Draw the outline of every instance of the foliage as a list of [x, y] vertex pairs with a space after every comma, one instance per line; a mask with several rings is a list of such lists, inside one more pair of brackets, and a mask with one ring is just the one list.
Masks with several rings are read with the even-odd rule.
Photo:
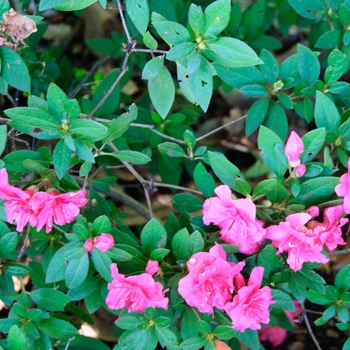
[[[8, 317], [0, 320], [0, 331], [6, 335], [0, 342], [0, 349], [109, 349], [106, 343], [76, 334], [83, 322], [93, 324], [92, 315], [102, 307], [115, 316], [116, 349], [154, 349], [158, 346], [169, 349], [216, 349], [220, 341], [229, 348], [240, 349], [239, 341], [252, 349], [260, 349], [259, 328], [236, 329], [226, 309], [216, 307], [211, 315], [186, 302], [178, 287], [189, 273], [192, 259], [209, 255], [220, 245], [224, 251], [214, 257], [245, 267], [234, 282], [247, 281], [263, 267], [263, 280], [255, 283], [256, 290], [271, 291], [270, 326], [292, 327], [282, 311], [294, 311], [293, 299], [302, 304], [302, 316], [307, 318], [305, 301], [324, 306], [323, 314], [314, 324], [319, 327], [334, 318], [339, 331], [350, 330], [350, 268], [346, 265], [335, 276], [334, 285], [326, 284], [318, 269], [330, 256], [338, 243], [342, 244], [341, 227], [345, 225], [350, 192], [345, 193], [350, 147], [349, 83], [342, 80], [350, 68], [350, 1], [292, 0], [270, 1], [258, 0], [243, 11], [239, 3], [228, 0], [169, 1], [137, 0], [114, 1], [113, 7], [119, 7], [124, 33], [111, 32], [111, 37], [86, 40], [87, 47], [120, 65], [99, 81], [98, 63], [88, 71], [78, 70], [57, 46], [40, 52], [39, 44], [48, 26], [44, 18], [47, 10], [69, 11], [76, 16], [94, 3], [108, 11], [107, 0], [38, 0], [32, 3], [38, 16], [30, 16], [38, 28], [20, 44], [4, 28], [5, 15], [10, 9], [10, 1], [4, 0], [0, 6], [2, 25], [0, 33], [0, 93], [9, 102], [0, 119], [0, 168], [5, 169], [15, 190], [0, 177], [0, 298], [9, 310]], [[222, 152], [206, 141], [209, 136], [223, 128], [212, 129], [200, 137], [197, 129], [217, 92], [226, 93], [235, 89], [252, 100], [245, 119], [245, 136], [257, 139], [256, 163], [249, 169], [241, 169]], [[299, 228], [302, 236], [311, 230], [316, 240], [320, 225], [340, 234], [335, 247], [326, 237], [317, 252], [319, 260], [302, 260], [300, 269], [290, 264], [294, 241], [276, 243], [275, 233], [295, 214], [309, 217]], [[141, 310], [127, 304], [113, 309], [108, 293], [117, 278], [130, 285], [150, 276], [159, 293], [169, 300], [168, 309], [148, 307]], [[153, 213], [151, 197], [163, 186], [172, 190], [172, 211], [164, 220]], [[123, 191], [123, 181], [116, 178], [113, 170], [123, 166], [138, 183], [146, 199], [145, 206]], [[239, 225], [269, 232], [263, 239], [254, 242], [254, 252], [247, 253], [234, 235]], [[58, 203], [46, 210], [63, 192], [73, 197], [83, 188], [87, 190], [89, 202], [79, 213]], [[302, 136], [296, 165], [292, 163], [287, 146], [291, 128], [291, 116], [308, 131]], [[294, 53], [278, 61], [272, 50], [281, 49], [282, 38], [295, 40], [291, 27], [306, 38]], [[144, 224], [129, 228], [123, 221], [128, 214], [115, 205], [121, 201], [145, 218]], [[54, 225], [37, 231], [39, 216], [34, 201], [40, 192], [47, 195], [40, 208]], [[146, 93], [136, 101], [123, 90], [134, 77], [144, 84]], [[240, 225], [232, 217], [219, 220], [209, 218], [208, 210], [214, 212], [221, 205], [218, 217], [235, 208], [242, 221]], [[25, 232], [16, 232], [20, 210], [25, 205], [28, 216]], [[223, 184], [234, 192], [223, 205], [217, 190]], [[21, 201], [16, 197], [13, 220], [9, 219], [9, 203], [20, 189]], [[231, 280], [230, 299], [244, 289]], [[315, 205], [325, 214], [322, 224], [311, 212]], [[342, 205], [340, 214], [331, 222], [329, 209]], [[247, 213], [238, 205], [248, 202], [257, 210]], [[30, 9], [29, 1], [20, 0], [23, 15]], [[195, 186], [182, 186], [183, 176], [190, 177]], [[116, 304], [120, 306], [129, 297], [127, 292]], [[23, 143], [18, 149], [12, 148], [19, 138]], [[149, 274], [150, 262], [159, 267]], [[15, 289], [14, 278], [20, 281], [21, 289]], [[27, 288], [23, 281], [27, 275], [31, 282]], [[119, 268], [112, 277], [111, 264]], [[60, 224], [58, 211], [66, 218]], [[342, 349], [350, 348], [348, 337]], [[305, 243], [298, 237], [298, 246]]]

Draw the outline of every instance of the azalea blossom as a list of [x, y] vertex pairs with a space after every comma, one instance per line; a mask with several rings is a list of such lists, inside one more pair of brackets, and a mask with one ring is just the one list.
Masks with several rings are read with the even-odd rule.
[[38, 221], [36, 216], [33, 211], [31, 206], [30, 206], [29, 202], [34, 193], [34, 189], [28, 189], [24, 191], [21, 189], [10, 185], [8, 181], [8, 175], [6, 169], [0, 169], [0, 198], [6, 200], [5, 205], [5, 211], [8, 222], [12, 224], [13, 222], [17, 222], [17, 231], [22, 232], [26, 224], [29, 222], [31, 226], [36, 226]]
[[102, 234], [94, 238], [94, 243], [95, 247], [99, 249], [102, 252], [106, 252], [114, 246], [114, 239], [112, 235], [107, 233], [100, 233]]
[[210, 198], [205, 201], [203, 207], [203, 222], [207, 225], [213, 223], [221, 229], [220, 233], [221, 237], [220, 238], [227, 243], [233, 244], [239, 246], [239, 252], [250, 255], [256, 253], [259, 249], [260, 245], [264, 243], [265, 230], [262, 222], [256, 219], [256, 206], [250, 198], [242, 199], [232, 200], [232, 193], [230, 189], [227, 185], [221, 185], [214, 190], [217, 197]]
[[158, 275], [160, 274], [160, 270], [158, 261], [150, 260], [149, 260], [147, 264], [146, 269], [145, 268], [146, 273], [151, 274], [149, 275], [158, 274]]
[[126, 277], [119, 273], [116, 263], [111, 265], [113, 281], [107, 285], [109, 291], [106, 299], [106, 303], [110, 309], [115, 309], [117, 310], [126, 307], [128, 308], [128, 312], [144, 312], [149, 307], [157, 307], [167, 309], [169, 300], [168, 298], [164, 296], [167, 289], [163, 291], [163, 287], [161, 283], [155, 281], [151, 275], [145, 272], [144, 274]]
[[207, 252], [199, 252], [193, 255], [187, 263], [189, 274], [179, 281], [178, 288], [178, 292], [185, 300], [188, 305], [196, 307], [200, 312], [213, 314], [213, 307], [223, 309], [226, 303], [232, 299], [232, 294], [234, 290], [234, 279], [245, 266], [245, 262], [241, 262], [236, 264], [226, 261], [226, 254], [222, 247], [217, 243]]
[[341, 227], [347, 223], [348, 219], [340, 218], [343, 211], [342, 206], [335, 207], [327, 208], [324, 212], [324, 222], [310, 221], [313, 217], [306, 213], [300, 213], [289, 215], [285, 222], [281, 222], [277, 225], [270, 226], [266, 230], [266, 238], [271, 239], [272, 245], [278, 249], [278, 253], [287, 252], [288, 256], [287, 262], [291, 269], [296, 271], [301, 269], [304, 262], [315, 262], [326, 263], [329, 259], [320, 251], [325, 247], [331, 251], [336, 248], [338, 244], [345, 244], [342, 238]]
[[305, 165], [300, 163], [300, 155], [303, 153], [304, 149], [304, 145], [302, 140], [296, 132], [292, 131], [286, 143], [285, 150], [285, 155], [287, 156], [289, 165], [293, 168], [297, 176], [302, 176], [304, 175], [306, 171], [306, 167]]
[[345, 213], [350, 214], [350, 159], [349, 157], [348, 164], [348, 172], [344, 174], [340, 177], [340, 184], [338, 184], [335, 188], [335, 193], [339, 196], [344, 198], [343, 208]]
[[239, 289], [237, 295], [234, 296], [232, 302], [226, 303], [224, 309], [231, 319], [233, 324], [233, 328], [237, 331], [243, 332], [247, 329], [257, 330], [261, 328], [261, 323], [267, 324], [270, 320], [270, 314], [268, 309], [271, 304], [276, 303], [272, 299], [271, 288], [267, 286], [260, 288], [262, 281], [264, 271], [264, 267], [255, 267], [252, 271], [247, 286], [244, 286]]
[[95, 246], [93, 238], [90, 238], [86, 240], [84, 246], [85, 249], [90, 252], [94, 249], [95, 249]]
[[85, 198], [86, 194], [86, 190], [84, 188], [83, 190], [61, 194], [54, 190], [47, 192], [38, 192], [34, 194], [29, 203], [38, 219], [37, 230], [40, 231], [45, 225], [47, 234], [52, 230], [53, 220], [57, 225], [61, 226], [74, 221], [80, 212], [80, 208], [87, 204], [88, 200]]

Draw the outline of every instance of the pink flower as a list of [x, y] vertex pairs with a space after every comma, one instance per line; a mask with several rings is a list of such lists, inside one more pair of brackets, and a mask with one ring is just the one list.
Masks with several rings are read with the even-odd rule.
[[94, 242], [92, 238], [88, 238], [90, 239], [87, 239], [84, 245], [84, 248], [88, 251], [90, 252], [91, 251], [95, 248], [95, 246]]
[[79, 208], [84, 206], [88, 201], [85, 197], [86, 193], [85, 189], [79, 191], [60, 194], [54, 190], [50, 191], [50, 193], [44, 192], [38, 192], [33, 195], [29, 202], [30, 205], [37, 216], [38, 220], [37, 231], [40, 231], [46, 224], [46, 232], [48, 233], [52, 230], [53, 220], [57, 225], [61, 226], [74, 221], [79, 213]]
[[248, 283], [248, 285], [243, 287], [238, 290], [238, 294], [234, 296], [232, 302], [226, 303], [224, 309], [231, 319], [233, 324], [233, 328], [237, 331], [243, 332], [247, 329], [257, 330], [261, 328], [260, 323], [269, 323], [270, 317], [268, 309], [271, 304], [276, 303], [272, 300], [271, 289], [267, 286], [260, 289], [264, 271], [264, 267], [255, 267], [252, 271]]
[[94, 238], [93, 242], [94, 242], [96, 248], [98, 248], [101, 252], [105, 252], [112, 248], [114, 245], [114, 239], [112, 235], [105, 233], [100, 233], [102, 234]]
[[335, 192], [338, 196], [343, 197], [344, 197], [344, 202], [343, 204], [345, 213], [350, 214], [350, 159], [349, 157], [348, 164], [348, 173], [344, 174], [340, 177], [340, 184], [338, 184], [335, 188]]
[[[259, 333], [259, 339], [262, 341], [268, 341], [273, 344], [274, 347], [281, 345], [284, 341], [287, 335], [287, 330], [281, 327], [277, 324], [273, 327], [271, 327], [267, 325], [263, 325], [261, 330]], [[294, 319], [300, 315], [300, 311], [285, 311], [285, 313], [288, 318], [293, 326], [295, 326], [295, 324]], [[293, 303], [296, 309], [300, 309], [300, 303], [297, 301], [293, 301]]]
[[311, 221], [308, 225], [308, 227], [313, 229], [315, 234], [317, 234], [317, 238], [319, 239], [320, 243], [326, 246], [328, 250], [332, 251], [339, 245], [345, 245], [346, 243], [342, 237], [342, 232], [341, 227], [345, 225], [349, 220], [346, 218], [342, 218], [343, 210], [344, 212], [342, 204], [337, 206], [331, 207], [324, 210], [324, 222], [320, 223], [316, 221]]
[[319, 208], [316, 206], [312, 206], [307, 210], [308, 214], [309, 214], [314, 218], [318, 216], [319, 214]]
[[110, 309], [120, 309], [126, 307], [128, 308], [128, 312], [144, 312], [149, 307], [159, 307], [164, 309], [168, 309], [168, 303], [169, 299], [163, 296], [167, 290], [163, 291], [163, 287], [161, 283], [155, 282], [151, 275], [147, 273], [144, 273], [140, 275], [126, 277], [118, 272], [117, 264], [112, 264], [111, 267], [113, 281], [107, 285], [109, 291], [106, 299], [106, 303]]
[[6, 200], [5, 204], [5, 209], [6, 215], [8, 222], [12, 224], [13, 222], [17, 222], [17, 231], [22, 232], [25, 225], [29, 222], [31, 226], [36, 226], [37, 222], [37, 218], [28, 202], [32, 196], [34, 192], [31, 188], [24, 191], [22, 189], [11, 186], [8, 182], [8, 175], [6, 169], [0, 169], [0, 198]]
[[220, 228], [221, 239], [227, 243], [238, 245], [240, 252], [249, 255], [257, 252], [261, 244], [263, 244], [265, 232], [262, 221], [256, 220], [256, 208], [251, 199], [242, 199], [232, 200], [231, 191], [227, 185], [222, 185], [214, 189], [217, 197], [209, 198], [204, 202], [203, 211], [203, 222], [207, 225], [213, 223]]
[[298, 135], [298, 134], [293, 131], [292, 131], [286, 143], [285, 149], [285, 153], [288, 159], [289, 165], [293, 168], [296, 175], [300, 177], [304, 175], [306, 171], [306, 167], [305, 165], [300, 163], [300, 156], [304, 150], [304, 145], [302, 140]]
[[272, 246], [278, 248], [278, 254], [284, 252], [288, 252], [288, 256], [287, 263], [294, 271], [301, 270], [303, 262], [315, 262], [326, 263], [329, 259], [324, 255], [321, 252], [323, 245], [318, 238], [317, 234], [315, 234], [313, 230], [305, 226], [312, 217], [306, 213], [296, 213], [288, 216], [285, 222], [281, 222], [278, 226], [276, 225], [271, 226], [266, 229], [266, 238], [271, 239], [272, 241]]
[[244, 268], [245, 264], [243, 261], [237, 264], [231, 263], [226, 261], [226, 254], [222, 247], [217, 243], [207, 252], [200, 252], [193, 255], [187, 263], [189, 274], [179, 281], [178, 288], [178, 292], [185, 300], [188, 305], [196, 307], [200, 312], [213, 314], [213, 307], [217, 307], [222, 310], [226, 303], [231, 300], [234, 289], [234, 277]]
[[145, 270], [146, 272], [147, 273], [151, 275], [156, 274], [154, 273], [160, 274], [160, 270], [158, 261], [150, 260], [148, 262]]
[[297, 167], [300, 163], [300, 156], [304, 150], [304, 145], [301, 139], [296, 132], [292, 131], [286, 143], [285, 149], [285, 153], [288, 159], [289, 163], [292, 168]]

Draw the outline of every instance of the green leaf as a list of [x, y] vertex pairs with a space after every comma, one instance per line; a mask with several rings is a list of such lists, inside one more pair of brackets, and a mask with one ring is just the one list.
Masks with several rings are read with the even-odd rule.
[[87, 276], [89, 265], [89, 260], [87, 252], [85, 252], [81, 257], [77, 258], [74, 259], [69, 262], [65, 273], [65, 278], [67, 287], [71, 289], [77, 287], [83, 283]]
[[282, 177], [286, 171], [288, 167], [288, 162], [286, 157], [284, 153], [284, 143], [274, 132], [267, 128], [261, 125], [258, 138], [258, 146], [261, 152], [260, 154], [265, 164], [277, 175]]
[[187, 158], [187, 156], [181, 147], [181, 146], [173, 142], [165, 142], [158, 145], [158, 149], [161, 153], [166, 155], [170, 157], [183, 157]]
[[164, 17], [153, 11], [151, 18], [152, 24], [155, 28], [160, 36], [169, 44], [173, 45], [178, 44], [184, 42], [190, 42], [191, 38], [188, 31], [185, 27], [178, 23], [166, 20]]
[[157, 249], [165, 247], [167, 239], [167, 233], [163, 226], [155, 219], [151, 219], [144, 227], [141, 233], [141, 241], [142, 245], [146, 252], [147, 256], [151, 256], [152, 252]]
[[30, 85], [31, 81], [27, 66], [21, 57], [14, 51], [1, 45], [0, 49], [1, 77], [10, 85], [14, 88], [26, 92], [30, 92]]
[[205, 9], [204, 16], [204, 24], [203, 33], [202, 33], [204, 37], [216, 36], [222, 32], [227, 26], [230, 20], [231, 2], [230, 0], [217, 0], [212, 3]]
[[122, 329], [127, 330], [133, 330], [138, 328], [141, 326], [142, 326], [143, 321], [141, 317], [139, 317], [136, 313], [135, 315], [131, 314], [125, 315], [125, 314], [121, 317], [120, 317], [116, 323], [117, 326]]
[[33, 132], [35, 128], [39, 128], [46, 131], [58, 131], [58, 124], [54, 120], [51, 115], [43, 111], [36, 108], [26, 107], [16, 107], [18, 108], [13, 108], [3, 111], [7, 116], [12, 119], [8, 124], [14, 127], [20, 131], [25, 133], [29, 133]]
[[259, 344], [258, 334], [257, 331], [254, 331], [248, 328], [243, 332], [236, 332], [236, 336], [235, 336], [238, 340], [244, 344], [249, 348], [253, 350], [257, 350], [260, 349]]
[[228, 37], [222, 37], [214, 41], [209, 43], [204, 51], [205, 55], [214, 61], [224, 66], [233, 67], [245, 67], [257, 65], [264, 63], [256, 54], [254, 50], [240, 40]]
[[66, 304], [70, 302], [71, 300], [67, 295], [57, 290], [49, 288], [42, 288], [32, 291], [30, 294], [30, 298], [41, 308], [45, 310], [56, 311], [63, 311]]
[[255, 188], [254, 191], [254, 196], [259, 196], [264, 195], [273, 203], [279, 202], [283, 200], [288, 197], [288, 192], [286, 188], [281, 185], [276, 179], [270, 179], [268, 180], [264, 180], [259, 183], [258, 184]]
[[306, 285], [304, 281], [298, 274], [291, 271], [290, 270], [289, 279], [289, 283], [290, 289], [296, 299], [302, 303], [305, 299], [307, 294]]
[[129, 16], [135, 26], [139, 32], [143, 35], [145, 34], [148, 26], [149, 20], [149, 12], [148, 1], [146, 0], [126, 0], [126, 9]]
[[196, 36], [200, 36], [198, 35], [203, 32], [204, 23], [204, 19], [203, 12], [200, 6], [194, 5], [196, 4], [191, 3], [188, 13], [188, 20], [189, 24]]
[[324, 127], [327, 131], [331, 131], [337, 134], [339, 128], [340, 122], [340, 116], [338, 111], [333, 101], [327, 96], [318, 90], [316, 93], [315, 117], [316, 124], [319, 128]]
[[166, 347], [169, 350], [179, 349], [178, 348], [176, 345], [177, 341], [177, 337], [176, 336], [170, 329], [161, 327], [155, 327], [156, 333], [157, 336], [160, 344], [161, 344], [162, 348]]
[[320, 305], [329, 305], [333, 304], [333, 301], [325, 297], [325, 295], [319, 293], [313, 290], [308, 290], [307, 293], [306, 298], [313, 303]]
[[43, 319], [39, 324], [38, 322], [37, 326], [40, 330], [51, 338], [56, 339], [67, 339], [73, 336], [77, 333], [77, 329], [74, 327], [69, 323], [63, 320], [51, 317], [49, 318]]
[[54, 8], [60, 11], [76, 11], [81, 10], [89, 6], [98, 1], [99, 0], [67, 0]]
[[202, 111], [207, 111], [211, 98], [213, 91], [213, 78], [211, 73], [211, 69], [210, 65], [208, 61], [202, 58], [199, 68], [192, 72], [188, 74], [190, 87], [192, 93], [196, 103], [204, 110]]
[[67, 0], [41, 0], [40, 2], [39, 11], [43, 11], [54, 7], [59, 5], [65, 2]]
[[10, 5], [9, 0], [5, 0], [4, 3], [3, 1], [1, 5], [0, 3], [0, 15], [1, 15], [6, 12], [10, 10]]
[[203, 348], [203, 346], [209, 341], [205, 338], [197, 337], [192, 337], [194, 338], [190, 338], [181, 343], [180, 348], [180, 349], [185, 350], [198, 350]]
[[304, 101], [298, 101], [294, 103], [294, 109], [297, 114], [301, 117], [305, 119], [308, 123], [312, 121], [314, 117], [314, 103], [308, 98], [306, 97], [302, 100]]
[[325, 77], [324, 75], [325, 83], [327, 84], [331, 84], [335, 82], [346, 72], [347, 64], [347, 60], [343, 53], [337, 49], [334, 49], [329, 55], [327, 59], [328, 66], [325, 72]]
[[109, 219], [106, 215], [102, 215], [95, 219], [95, 220], [93, 223], [93, 224], [92, 228], [96, 235], [104, 232], [109, 232], [111, 228], [111, 223]]
[[268, 51], [264, 49], [263, 49], [260, 54], [260, 58], [264, 63], [259, 66], [259, 68], [267, 82], [271, 85], [272, 85], [276, 82], [278, 78], [279, 70], [278, 63], [274, 56]]
[[197, 197], [193, 195], [184, 193], [180, 193], [182, 194], [177, 194], [173, 196], [172, 201], [173, 207], [177, 210], [183, 212], [181, 211], [186, 211], [189, 213], [191, 213], [202, 209], [203, 205], [203, 201]]
[[143, 42], [146, 47], [152, 50], [156, 50], [158, 46], [158, 44], [157, 42], [150, 33], [148, 30], [144, 35], [143, 38]]
[[329, 30], [331, 31], [327, 31], [323, 34], [321, 36], [317, 41], [315, 45], [316, 48], [325, 49], [332, 49], [340, 45], [343, 36], [343, 32], [338, 30]]
[[84, 119], [76, 119], [71, 123], [70, 130], [73, 134], [82, 135], [86, 136], [93, 137], [93, 141], [97, 141], [102, 139], [105, 137], [108, 130], [107, 127], [99, 123], [92, 120]]
[[214, 179], [208, 172], [205, 167], [202, 163], [198, 163], [194, 170], [193, 176], [195, 183], [198, 188], [203, 194], [203, 195], [207, 197], [211, 197], [214, 195], [214, 191], [215, 183]]
[[268, 113], [264, 123], [266, 127], [275, 132], [282, 140], [286, 140], [287, 135], [288, 131], [288, 122], [286, 114], [284, 110], [281, 106], [280, 104], [274, 103], [270, 103]]
[[284, 93], [279, 93], [277, 96], [279, 103], [280, 101], [281, 106], [287, 109], [293, 109], [293, 104], [292, 100], [289, 96], [288, 94]]
[[[117, 85], [112, 92], [97, 111], [94, 116], [97, 117], [101, 117], [111, 115], [116, 109], [118, 107], [120, 95], [120, 84]], [[102, 82], [98, 87], [96, 91], [93, 96], [92, 102], [94, 107], [103, 99], [107, 91], [109, 91], [111, 87], [118, 77], [121, 72], [117, 69], [104, 78]]]
[[208, 155], [210, 164], [215, 174], [220, 180], [222, 182], [227, 185], [234, 190], [236, 189], [235, 180], [238, 178], [244, 179], [243, 175], [236, 166], [229, 161], [222, 153], [208, 151]]
[[101, 54], [106, 55], [112, 55], [118, 52], [120, 48], [114, 40], [105, 38], [98, 38], [94, 39], [90, 39], [84, 40], [88, 47], [89, 47], [93, 50]]
[[148, 80], [148, 88], [150, 97], [153, 104], [156, 110], [164, 120], [171, 108], [174, 100], [175, 94], [175, 90], [174, 83], [172, 77], [167, 68], [164, 65], [158, 75], [153, 78]]
[[2, 257], [6, 257], [13, 252], [14, 252], [18, 244], [19, 239], [18, 237], [18, 233], [16, 232], [11, 232], [4, 234], [0, 239], [0, 256]]
[[102, 252], [98, 249], [94, 249], [91, 253], [91, 255], [92, 261], [97, 271], [107, 282], [111, 282], [112, 280], [111, 271], [110, 267], [112, 263], [112, 260], [106, 255], [107, 254]]
[[334, 286], [343, 291], [347, 291], [349, 289], [350, 281], [350, 265], [348, 265], [344, 267], [336, 274]]
[[220, 325], [215, 328], [214, 332], [213, 332], [216, 337], [220, 339], [228, 340], [234, 337], [235, 337], [236, 332], [235, 331], [232, 327], [224, 325]]
[[1, 125], [0, 128], [0, 155], [2, 154], [5, 148], [7, 139], [7, 126], [5, 125]]
[[189, 238], [187, 241], [187, 252], [189, 256], [191, 256], [196, 253], [204, 250], [204, 240], [202, 236], [199, 231], [194, 231], [189, 237]]
[[183, 228], [176, 233], [173, 238], [171, 244], [173, 252], [177, 260], [184, 260], [188, 258], [187, 247], [187, 242], [189, 238], [189, 234], [187, 229]]
[[183, 42], [185, 43], [180, 43], [175, 45], [174, 47], [170, 49], [166, 56], [167, 60], [174, 61], [178, 60], [183, 59], [194, 53], [196, 48], [196, 44], [192, 42]]
[[313, 19], [317, 16], [317, 12], [323, 10], [323, 7], [321, 2], [312, 0], [288, 0], [288, 1], [291, 6], [298, 14], [307, 19]]
[[108, 154], [122, 161], [125, 161], [129, 163], [136, 164], [146, 164], [151, 161], [151, 158], [145, 154], [135, 151], [123, 150], [125, 151], [121, 151], [110, 153]]
[[316, 156], [323, 146], [326, 137], [326, 133], [324, 128], [319, 128], [309, 132], [302, 137], [302, 139], [304, 146], [304, 150], [300, 157], [300, 159], [301, 163], [305, 164], [311, 160]]
[[24, 350], [28, 349], [27, 344], [27, 340], [23, 331], [23, 329], [21, 330], [17, 325], [13, 325], [9, 331], [8, 338], [8, 345], [9, 349], [18, 350]]
[[318, 78], [320, 74], [320, 64], [317, 57], [310, 49], [302, 45], [298, 44], [298, 69], [303, 82], [310, 86], [314, 84]]
[[154, 57], [146, 63], [146, 64], [143, 69], [142, 74], [142, 79], [152, 79], [156, 77], [160, 72], [162, 69], [164, 65], [164, 54], [160, 56]]
[[262, 124], [266, 117], [269, 109], [270, 102], [270, 98], [264, 98], [255, 102], [248, 111], [246, 125], [246, 133], [247, 137], [249, 136]]
[[53, 161], [56, 173], [58, 178], [61, 179], [65, 176], [67, 170], [70, 164], [71, 158], [71, 150], [65, 145], [64, 140], [60, 140], [56, 145], [53, 154]]
[[289, 294], [286, 293], [281, 290], [273, 289], [271, 291], [273, 299], [276, 303], [272, 305], [271, 304], [271, 308], [280, 308], [283, 310], [294, 311], [295, 309], [294, 304], [293, 306], [293, 301]]
[[196, 327], [193, 326], [197, 321], [198, 320], [196, 315], [192, 308], [187, 308], [183, 314], [181, 320], [181, 335], [184, 340], [190, 339], [196, 337], [198, 337], [199, 333]]
[[3, 267], [3, 272], [13, 276], [23, 276], [29, 273], [30, 269], [26, 266], [23, 265], [19, 263], [13, 262], [8, 262], [4, 268]]
[[[266, 4], [265, 0], [259, 0], [249, 6], [243, 14], [241, 22], [241, 26], [244, 28], [245, 34], [245, 39], [254, 39], [260, 35], [257, 35], [258, 31], [263, 25], [263, 21], [265, 17], [265, 12], [267, 11]], [[249, 40], [249, 41], [251, 45], [251, 40]], [[266, 49], [270, 49], [267, 46]], [[264, 45], [261, 46], [264, 47]]]

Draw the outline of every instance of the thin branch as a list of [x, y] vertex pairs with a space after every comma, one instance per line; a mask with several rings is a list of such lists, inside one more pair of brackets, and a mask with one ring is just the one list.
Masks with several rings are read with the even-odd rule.
[[155, 129], [155, 126], [153, 125], [145, 124], [131, 123], [130, 126], [141, 128], [145, 128], [150, 130], [156, 134], [164, 138], [177, 143], [186, 145], [186, 142], [164, 134]]
[[12, 103], [13, 107], [17, 107], [17, 103], [8, 92], [6, 95], [6, 96], [10, 101]]
[[170, 51], [163, 50], [159, 50], [155, 49], [157, 50], [147, 49], [133, 49], [133, 52], [142, 52], [154, 54], [155, 53], [164, 54], [166, 54]]
[[122, 7], [121, 2], [120, 0], [117, 0], [118, 10], [119, 8], [119, 14], [122, 22], [123, 28], [127, 37], [128, 43], [131, 43], [132, 40], [128, 29], [126, 23]]
[[103, 104], [111, 94], [120, 81], [127, 71], [128, 70], [127, 66], [127, 62], [129, 58], [130, 54], [127, 52], [124, 58], [124, 59], [121, 72], [120, 73], [115, 81], [111, 86], [104, 96], [95, 107], [89, 115], [94, 115], [96, 112]]
[[190, 192], [200, 195], [204, 195], [202, 193], [196, 190], [191, 189], [184, 187], [170, 184], [154, 182], [145, 180], [145, 182], [151, 186], [156, 187], [172, 188], [178, 190]]
[[303, 313], [303, 318], [305, 321], [305, 323], [312, 339], [318, 350], [322, 350], [322, 349], [319, 344], [316, 337], [315, 336], [312, 330], [310, 323], [308, 319], [307, 314], [305, 311], [304, 305], [302, 303]]
[[19, 254], [16, 260], [18, 262], [25, 254], [26, 247], [29, 237], [30, 230], [30, 226], [28, 225], [27, 224], [27, 229], [25, 238]]
[[76, 87], [69, 95], [69, 98], [74, 98], [84, 85], [87, 80], [92, 76], [96, 69], [107, 61], [113, 56], [109, 55], [99, 60], [93, 65], [89, 71]]
[[337, 256], [344, 255], [350, 253], [350, 248], [342, 250], [341, 251], [333, 252], [332, 251], [332, 255]]
[[245, 115], [241, 117], [230, 122], [215, 129], [197, 138], [196, 141], [199, 141], [221, 130], [225, 128], [230, 125], [234, 124], [245, 119], [246, 119], [247, 115]]

